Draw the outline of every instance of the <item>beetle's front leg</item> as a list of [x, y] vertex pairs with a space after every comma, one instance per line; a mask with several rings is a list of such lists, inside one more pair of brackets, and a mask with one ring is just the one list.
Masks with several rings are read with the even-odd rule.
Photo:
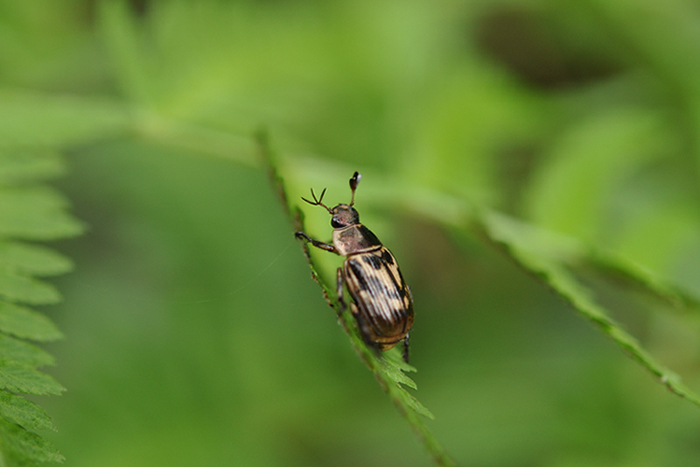
[[321, 242], [310, 237], [305, 233], [301, 231], [294, 232], [297, 239], [302, 239], [310, 243], [314, 246], [323, 250], [338, 254], [336, 248], [332, 245], [325, 243]]

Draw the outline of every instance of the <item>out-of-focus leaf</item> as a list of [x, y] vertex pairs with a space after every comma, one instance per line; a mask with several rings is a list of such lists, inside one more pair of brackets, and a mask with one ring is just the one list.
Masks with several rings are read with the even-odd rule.
[[34, 187], [8, 188], [0, 189], [0, 236], [41, 240], [46, 240], [70, 237], [80, 234], [83, 230], [83, 225], [67, 213], [68, 202], [56, 191], [49, 188], [36, 186]]
[[[466, 67], [437, 87], [436, 95], [424, 117], [425, 121], [420, 131], [414, 159], [409, 161], [415, 173], [420, 173], [422, 184], [441, 188], [445, 192], [457, 194], [477, 204], [493, 205], [501, 201], [496, 181], [500, 167], [494, 155], [506, 148], [523, 144], [531, 140], [535, 134], [543, 132], [545, 121], [542, 105], [534, 95], [510, 82], [496, 70], [488, 70], [478, 67]], [[503, 141], [503, 134], [508, 134], [513, 140]]]
[[[539, 235], [538, 229], [502, 215], [491, 212], [483, 216], [483, 225], [487, 234], [491, 240], [503, 246], [511, 257], [527, 270], [537, 275], [546, 284], [580, 313], [599, 327], [602, 332], [611, 338], [671, 391], [695, 404], [700, 406], [700, 397], [683, 384], [678, 376], [660, 363], [617, 323], [610, 316], [610, 312], [594, 300], [592, 291], [578, 281], [576, 277], [566, 269], [566, 264], [572, 258], [560, 255], [561, 250], [555, 247], [548, 251], [542, 246], [546, 243], [530, 241]], [[656, 283], [648, 281], [644, 284], [648, 287], [654, 287]], [[666, 294], [666, 290], [658, 290], [658, 295], [662, 296]], [[542, 233], [543, 239], [549, 235]]]
[[120, 65], [115, 70], [118, 75], [122, 89], [129, 97], [131, 102], [148, 108], [151, 100], [149, 93], [149, 85], [146, 75], [146, 71], [149, 67], [146, 59], [141, 56], [138, 45], [138, 36], [133, 17], [130, 13], [128, 6], [125, 2], [104, 2], [99, 4], [99, 16], [102, 33], [105, 35], [106, 43], [110, 46], [114, 61]]
[[605, 205], [615, 185], [654, 158], [662, 157], [677, 150], [677, 144], [670, 125], [662, 114], [642, 109], [615, 110], [588, 118], [561, 135], [550, 150], [546, 161], [539, 167], [529, 183], [524, 199], [524, 207], [529, 219], [542, 227], [593, 242], [601, 232], [601, 224], [606, 222], [611, 207]]
[[25, 276], [19, 275], [13, 272], [0, 270], [0, 296], [11, 302], [17, 302], [38, 305], [54, 304], [60, 301], [61, 297], [55, 287], [47, 283]]
[[0, 184], [9, 184], [53, 178], [63, 174], [65, 167], [61, 157], [55, 152], [44, 149], [24, 148], [6, 148], [0, 150]]
[[652, 270], [659, 271], [672, 271], [674, 262], [695, 245], [700, 245], [700, 217], [696, 208], [687, 200], [671, 200], [665, 199], [659, 202], [646, 204], [644, 210], [633, 216], [628, 216], [616, 242], [616, 251], [622, 256], [633, 259], [637, 262]]
[[53, 240], [74, 236], [82, 232], [84, 226], [68, 213], [68, 201], [55, 190], [38, 182], [61, 175], [64, 171], [63, 161], [58, 155], [58, 146], [79, 142], [83, 143], [124, 131], [130, 123], [124, 108], [106, 100], [49, 95], [2, 88], [0, 92], [0, 221], [0, 354], [0, 450], [4, 465], [33, 465], [37, 462], [63, 460], [62, 456], [47, 442], [29, 430], [54, 429], [51, 420], [38, 406], [13, 393], [40, 395], [58, 395], [65, 389], [51, 377], [36, 368], [53, 363], [51, 355], [22, 339], [42, 341], [54, 340], [62, 336], [52, 322], [42, 314], [16, 304], [44, 305], [59, 302], [60, 296], [54, 285], [38, 280], [35, 276], [60, 274], [70, 270], [73, 266], [67, 258], [45, 247], [30, 244], [23, 241]]
[[44, 315], [28, 308], [5, 302], [0, 301], [0, 331], [20, 337], [38, 341], [51, 341], [59, 339], [64, 336], [49, 319]]
[[[53, 147], [76, 143], [83, 143], [110, 136], [127, 133], [132, 124], [126, 107], [108, 99], [26, 92], [17, 90], [0, 88], [0, 140], [2, 146], [19, 148], [28, 147]], [[12, 149], [11, 152], [18, 152], [20, 149]]]
[[0, 242], [0, 265], [9, 270], [15, 270], [23, 274], [29, 274], [39, 276], [49, 276], [61, 274], [69, 272], [73, 269], [73, 264], [70, 259], [51, 249], [42, 246], [16, 242]]

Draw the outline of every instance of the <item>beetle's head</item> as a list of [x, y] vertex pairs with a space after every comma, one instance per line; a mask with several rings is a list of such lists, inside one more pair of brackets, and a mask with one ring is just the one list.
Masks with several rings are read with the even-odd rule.
[[359, 224], [359, 214], [351, 205], [343, 204], [339, 204], [331, 210], [332, 217], [331, 224], [333, 228], [340, 228], [355, 224]]
[[302, 197], [302, 200], [314, 206], [320, 206], [324, 208], [332, 215], [331, 224], [333, 228], [340, 228], [356, 224], [359, 224], [359, 213], [353, 208], [355, 192], [361, 178], [361, 174], [356, 171], [349, 182], [351, 189], [352, 195], [350, 204], [339, 204], [332, 209], [322, 203], [322, 199], [327, 189], [323, 190], [319, 198], [317, 199], [312, 188], [311, 192], [314, 202], [310, 201]]

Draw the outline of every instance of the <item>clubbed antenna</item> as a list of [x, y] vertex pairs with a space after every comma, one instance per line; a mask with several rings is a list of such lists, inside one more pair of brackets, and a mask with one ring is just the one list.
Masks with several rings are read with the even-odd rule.
[[354, 204], [354, 200], [355, 192], [360, 181], [362, 176], [357, 172], [355, 172], [351, 179], [349, 181], [350, 186], [352, 193], [351, 202], [348, 206], [353, 206]]
[[324, 208], [331, 214], [333, 214], [332, 210], [322, 203], [322, 199], [326, 191], [325, 187], [318, 199], [317, 199], [313, 189], [311, 189], [311, 193], [314, 200], [313, 202], [306, 199], [302, 197], [301, 199], [306, 202], [314, 206], [320, 206]]

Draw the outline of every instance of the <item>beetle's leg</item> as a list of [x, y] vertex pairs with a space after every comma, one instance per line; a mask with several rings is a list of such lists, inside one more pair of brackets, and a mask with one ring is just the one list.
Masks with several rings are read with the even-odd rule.
[[314, 246], [321, 249], [337, 254], [336, 248], [332, 245], [325, 243], [319, 241], [311, 238], [305, 233], [301, 231], [294, 232], [297, 239], [302, 239], [310, 243]]
[[403, 360], [407, 363], [409, 363], [409, 334], [407, 333], [404, 339], [404, 343]]
[[341, 314], [345, 310], [347, 306], [344, 300], [343, 293], [343, 285], [344, 281], [342, 269], [340, 266], [337, 270], [337, 295], [340, 307], [337, 314]]

